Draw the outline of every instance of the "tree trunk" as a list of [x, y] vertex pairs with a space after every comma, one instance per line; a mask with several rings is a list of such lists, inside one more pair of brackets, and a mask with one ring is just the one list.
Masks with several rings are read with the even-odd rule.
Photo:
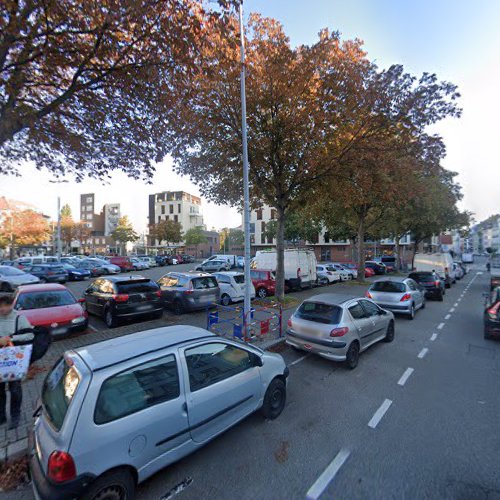
[[358, 279], [362, 281], [365, 279], [365, 226], [364, 228], [365, 222], [364, 217], [359, 219], [357, 239], [358, 259], [357, 263], [358, 265]]
[[285, 283], [284, 262], [284, 255], [285, 243], [284, 239], [285, 227], [285, 212], [283, 208], [277, 208], [277, 223], [276, 246], [276, 291], [275, 293], [278, 301], [283, 302], [284, 300]]
[[400, 250], [400, 242], [399, 244], [400, 239], [399, 235], [396, 235], [395, 238], [395, 270], [397, 271], [401, 271], [401, 267]]
[[420, 243], [421, 242], [416, 239], [415, 239], [412, 253], [411, 268], [412, 272], [414, 269], [414, 264], [415, 256], [417, 252], [418, 248], [418, 246]]

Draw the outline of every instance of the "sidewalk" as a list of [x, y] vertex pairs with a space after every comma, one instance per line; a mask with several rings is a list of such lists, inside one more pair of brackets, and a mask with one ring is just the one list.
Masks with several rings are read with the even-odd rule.
[[[162, 320], [137, 323], [110, 330], [105, 330], [94, 332], [53, 342], [45, 356], [34, 364], [36, 372], [35, 378], [24, 380], [23, 385], [23, 401], [20, 424], [17, 429], [8, 430], [9, 421], [5, 424], [0, 426], [0, 462], [15, 460], [27, 452], [28, 442], [28, 432], [33, 424], [33, 414], [37, 407], [41, 392], [42, 385], [47, 372], [62, 355], [65, 351], [102, 341], [127, 335], [136, 332], [164, 326], [170, 326], [175, 324]], [[267, 349], [284, 340], [274, 336], [264, 341], [262, 339], [256, 344], [262, 349]], [[7, 415], [10, 402], [8, 394], [7, 405]]]

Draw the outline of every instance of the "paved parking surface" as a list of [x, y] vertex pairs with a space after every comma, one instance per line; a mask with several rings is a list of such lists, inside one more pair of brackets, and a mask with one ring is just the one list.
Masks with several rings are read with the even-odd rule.
[[[391, 498], [500, 499], [500, 477], [498, 473], [500, 434], [497, 429], [500, 410], [498, 383], [500, 372], [500, 342], [483, 340], [482, 331], [482, 293], [486, 288], [487, 279], [485, 275], [472, 272], [447, 293], [443, 303], [428, 301], [426, 309], [417, 313], [415, 321], [397, 317], [395, 342], [389, 344], [379, 343], [361, 355], [359, 366], [353, 371], [318, 357], [286, 349], [282, 352], [290, 368], [287, 406], [276, 421], [264, 421], [258, 413], [251, 416], [197, 452], [159, 473], [138, 488], [138, 499], [167, 499], [177, 495], [185, 499], [213, 498], [222, 499], [302, 499], [307, 498], [386, 499]], [[347, 286], [356, 294], [365, 291], [361, 286], [345, 284], [339, 292], [344, 293]], [[28, 490], [11, 494], [10, 498], [31, 498]]]

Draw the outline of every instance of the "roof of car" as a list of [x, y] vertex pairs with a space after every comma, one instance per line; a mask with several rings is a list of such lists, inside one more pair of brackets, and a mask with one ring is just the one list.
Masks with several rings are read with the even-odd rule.
[[312, 296], [304, 301], [314, 301], [325, 302], [336, 305], [339, 305], [351, 300], [363, 298], [355, 295], [351, 295], [331, 293], [324, 293]]
[[244, 273], [239, 271], [220, 271], [216, 273], [213, 274], [220, 274], [229, 276], [244, 275]]
[[398, 282], [400, 283], [412, 278], [404, 277], [383, 277], [385, 278], [380, 278], [372, 282], [374, 283], [391, 281], [392, 282]]
[[95, 371], [113, 365], [121, 363], [129, 359], [139, 357], [145, 354], [150, 353], [190, 341], [197, 340], [209, 337], [216, 337], [218, 336], [204, 329], [198, 327], [187, 325], [173, 325], [175, 326], [162, 327], [130, 334], [78, 348], [73, 351], [79, 355], [91, 370]]
[[23, 285], [18, 287], [18, 293], [31, 292], [53, 291], [56, 290], [68, 290], [64, 285], [56, 283], [46, 283], [48, 284], [43, 284]]
[[123, 282], [139, 280], [149, 280], [151, 279], [141, 275], [129, 275], [125, 276], [121, 275], [116, 275], [112, 276], [106, 276], [100, 279], [105, 279], [110, 281], [113, 282]]

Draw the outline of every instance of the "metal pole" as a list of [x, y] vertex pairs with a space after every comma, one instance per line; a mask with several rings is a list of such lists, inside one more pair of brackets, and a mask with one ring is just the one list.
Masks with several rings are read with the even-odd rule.
[[[245, 77], [245, 47], [244, 36], [243, 13], [243, 0], [240, 0], [239, 9], [240, 40], [241, 42], [240, 48], [241, 54], [241, 100], [242, 122], [243, 171], [244, 212], [244, 260], [245, 264], [244, 269], [245, 282], [244, 305], [244, 320], [248, 320], [251, 307], [251, 303], [250, 252], [250, 223], [249, 178], [248, 152], [247, 141], [246, 104]], [[246, 337], [246, 322], [244, 328], [244, 337]]]
[[58, 195], [57, 202], [57, 209], [58, 213], [57, 220], [57, 257], [59, 261], [61, 258], [62, 251], [61, 232], [61, 201], [59, 196]]

